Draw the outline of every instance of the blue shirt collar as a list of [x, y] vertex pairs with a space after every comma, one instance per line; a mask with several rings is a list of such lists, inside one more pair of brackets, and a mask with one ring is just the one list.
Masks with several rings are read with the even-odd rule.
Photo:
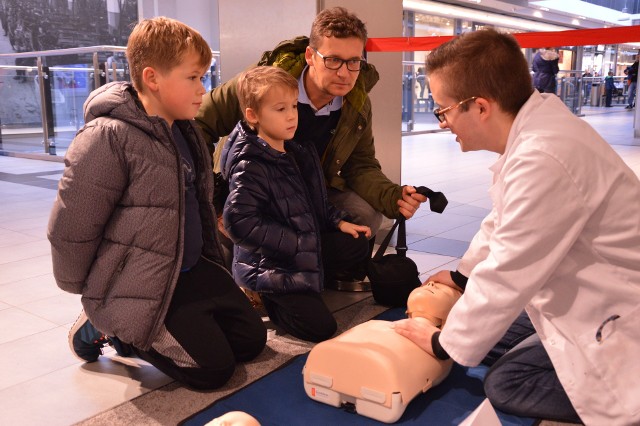
[[314, 112], [315, 116], [328, 116], [331, 112], [340, 110], [342, 106], [343, 100], [343, 96], [337, 96], [331, 101], [320, 109], [316, 109], [315, 107], [309, 99], [304, 86], [304, 77], [309, 67], [307, 65], [303, 71], [298, 81], [298, 85], [299, 93], [298, 102], [306, 104], [310, 106]]

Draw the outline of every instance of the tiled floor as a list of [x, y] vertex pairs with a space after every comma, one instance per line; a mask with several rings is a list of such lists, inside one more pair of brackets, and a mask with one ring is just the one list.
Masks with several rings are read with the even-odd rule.
[[[80, 310], [79, 296], [59, 291], [53, 279], [46, 230], [49, 211], [55, 195], [55, 188], [63, 167], [60, 163], [0, 156], [0, 322], [0, 424], [41, 425], [66, 425], [85, 419], [169, 382], [168, 378], [151, 366], [137, 359], [113, 359], [113, 351], [94, 364], [82, 364], [71, 355], [67, 342], [67, 332]], [[424, 207], [408, 224], [409, 255], [417, 262], [424, 277], [441, 268], [454, 269], [484, 215], [489, 211], [490, 205], [487, 192], [491, 176], [487, 169], [494, 161], [497, 155], [485, 152], [461, 153], [451, 133], [405, 137], [403, 144], [403, 183], [428, 186], [446, 194], [451, 203], [443, 215], [432, 213]], [[609, 111], [605, 114], [588, 115], [585, 119], [597, 128], [635, 171], [640, 176], [640, 139], [632, 139], [632, 113], [621, 110]], [[341, 295], [330, 294], [330, 303], [339, 304]]]

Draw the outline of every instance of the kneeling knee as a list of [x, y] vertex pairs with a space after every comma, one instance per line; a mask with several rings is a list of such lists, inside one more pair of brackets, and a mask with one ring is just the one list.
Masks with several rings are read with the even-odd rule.
[[233, 375], [235, 368], [235, 363], [226, 367], [212, 368], [203, 367], [186, 369], [190, 371], [184, 371], [184, 380], [185, 384], [196, 389], [205, 390], [209, 390], [219, 388], [228, 382]]
[[237, 360], [241, 362], [244, 362], [252, 360], [260, 354], [263, 350], [266, 345], [267, 337], [267, 331], [265, 326], [264, 332], [260, 334], [253, 337], [252, 340], [246, 342], [243, 346], [241, 351], [236, 351], [235, 355]]
[[513, 376], [507, 377], [499, 369], [491, 368], [484, 379], [484, 390], [486, 396], [494, 407], [503, 411], [509, 412], [509, 406], [516, 389], [514, 388], [515, 382]]
[[313, 330], [309, 330], [308, 334], [310, 338], [305, 340], [308, 340], [314, 342], [319, 342], [330, 339], [336, 333], [337, 329], [337, 323], [333, 317], [322, 323], [317, 325]]

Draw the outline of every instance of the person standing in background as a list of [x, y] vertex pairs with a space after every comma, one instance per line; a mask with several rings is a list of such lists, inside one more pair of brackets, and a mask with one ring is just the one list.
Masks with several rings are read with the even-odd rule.
[[613, 73], [612, 71], [609, 71], [607, 76], [606, 76], [604, 80], [605, 88], [605, 107], [612, 107], [612, 99], [613, 93], [616, 89], [614, 84]]
[[539, 50], [534, 57], [532, 63], [532, 69], [534, 73], [533, 82], [535, 88], [541, 93], [556, 93], [557, 87], [556, 76], [559, 71], [559, 56], [557, 52], [548, 47]]
[[637, 88], [637, 80], [638, 76], [639, 62], [638, 56], [637, 54], [634, 62], [631, 66], [627, 68], [627, 78], [629, 82], [628, 97], [629, 102], [625, 109], [632, 109], [635, 105], [635, 99]]

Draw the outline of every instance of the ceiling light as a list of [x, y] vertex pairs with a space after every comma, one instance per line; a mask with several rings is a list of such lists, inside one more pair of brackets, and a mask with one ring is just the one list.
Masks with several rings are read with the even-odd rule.
[[444, 4], [426, 0], [403, 0], [403, 9], [415, 12], [438, 16], [452, 16], [460, 19], [472, 21], [479, 21], [491, 25], [523, 30], [528, 31], [558, 31], [570, 29], [569, 27], [550, 24], [497, 14], [490, 15], [476, 10], [462, 7]]

